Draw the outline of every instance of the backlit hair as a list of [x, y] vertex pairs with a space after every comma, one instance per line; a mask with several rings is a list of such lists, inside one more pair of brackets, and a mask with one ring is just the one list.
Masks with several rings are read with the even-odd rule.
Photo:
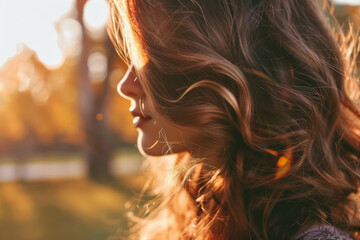
[[360, 145], [360, 112], [349, 96], [359, 88], [354, 78], [356, 50], [359, 44], [341, 32], [335, 37], [316, 4], [309, 0], [112, 0], [109, 33], [118, 52], [128, 61], [134, 63], [136, 73], [148, 97], [153, 100], [156, 111], [178, 124], [192, 129], [197, 137], [189, 146], [200, 151], [179, 154], [175, 160], [166, 159], [150, 162], [150, 166], [161, 179], [155, 186], [163, 186], [154, 200], [146, 205], [151, 211], [147, 211], [130, 233], [129, 239], [210, 239], [289, 239], [311, 226], [330, 224], [354, 235], [360, 228], [358, 204], [358, 196]]

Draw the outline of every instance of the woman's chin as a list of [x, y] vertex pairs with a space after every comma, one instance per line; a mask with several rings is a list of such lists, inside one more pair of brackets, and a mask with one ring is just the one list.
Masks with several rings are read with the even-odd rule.
[[138, 135], [137, 142], [137, 146], [141, 154], [146, 157], [149, 156], [159, 156], [166, 155], [166, 153], [160, 148], [158, 139], [151, 139], [145, 134], [144, 134], [142, 130], [138, 129]]
[[147, 136], [142, 130], [138, 130], [137, 146], [141, 154], [146, 157], [149, 156], [163, 156], [171, 154], [173, 154], [185, 151], [184, 147], [182, 145], [176, 144], [169, 144], [171, 143], [165, 141], [158, 138], [154, 138], [153, 136]]

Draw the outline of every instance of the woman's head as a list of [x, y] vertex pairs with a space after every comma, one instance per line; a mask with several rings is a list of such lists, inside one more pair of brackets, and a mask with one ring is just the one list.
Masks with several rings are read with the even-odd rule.
[[[331, 209], [345, 202], [347, 194], [356, 191], [355, 177], [359, 176], [355, 160], [359, 155], [359, 143], [347, 140], [356, 138], [352, 131], [346, 130], [349, 120], [343, 109], [349, 109], [358, 122], [359, 115], [344, 91], [344, 83], [347, 76], [346, 63], [333, 36], [326, 25], [316, 5], [310, 0], [252, 0], [221, 0], [207, 1], [185, 0], [113, 0], [111, 34], [116, 47], [134, 66], [131, 71], [146, 99], [144, 110], [161, 117], [171, 126], [169, 132], [164, 128], [163, 136], [156, 135], [157, 129], [147, 135], [166, 143], [164, 136], [174, 133], [170, 142], [176, 143], [179, 151], [188, 151], [194, 157], [201, 159], [203, 163], [220, 171], [205, 183], [195, 195], [203, 208], [202, 223], [215, 236], [268, 238], [276, 235], [283, 239], [298, 228], [301, 221], [321, 222], [323, 216], [331, 218]], [[300, 208], [292, 210], [292, 219], [298, 219], [298, 224], [282, 216], [285, 206], [291, 206], [289, 199], [295, 204], [304, 201]], [[218, 210], [217, 220], [209, 216]], [[341, 221], [339, 217], [331, 219], [333, 224]], [[216, 199], [207, 199], [211, 190]], [[141, 99], [142, 94], [138, 94], [134, 101]], [[221, 187], [215, 185], [223, 181]], [[271, 227], [272, 233], [267, 232]], [[218, 227], [225, 223], [225, 227]]]
[[143, 89], [148, 102], [154, 104], [148, 107], [180, 126], [185, 126], [193, 130], [198, 138], [196, 143], [188, 143], [206, 151], [228, 152], [228, 148], [239, 148], [238, 143], [245, 144], [259, 150], [265, 146], [279, 148], [303, 146], [309, 146], [319, 134], [326, 139], [332, 134], [338, 116], [344, 76], [340, 54], [337, 45], [322, 22], [312, 1], [283, 1], [279, 0], [265, 1], [201, 1], [157, 0], [155, 1], [114, 1], [115, 7], [112, 9], [118, 13], [113, 15], [114, 39], [117, 46], [135, 66], [133, 70]]

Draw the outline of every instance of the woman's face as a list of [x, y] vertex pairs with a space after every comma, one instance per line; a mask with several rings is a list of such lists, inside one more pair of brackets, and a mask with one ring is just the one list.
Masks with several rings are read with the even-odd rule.
[[186, 151], [185, 144], [185, 140], [188, 138], [187, 133], [184, 128], [177, 125], [163, 116], [155, 112], [150, 110], [150, 101], [147, 97], [134, 71], [133, 66], [130, 66], [127, 72], [118, 85], [118, 91], [120, 95], [131, 102], [131, 106], [129, 110], [134, 117], [133, 122], [134, 125], [138, 131], [137, 145], [141, 153], [144, 155], [158, 156]]

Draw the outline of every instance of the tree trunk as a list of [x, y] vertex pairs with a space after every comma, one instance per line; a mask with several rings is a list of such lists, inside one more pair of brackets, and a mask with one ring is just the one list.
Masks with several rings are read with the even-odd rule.
[[107, 180], [111, 178], [109, 171], [109, 162], [112, 150], [109, 146], [106, 136], [107, 129], [104, 125], [104, 121], [98, 120], [96, 119], [97, 114], [102, 112], [108, 90], [108, 79], [105, 80], [101, 93], [96, 97], [94, 96], [89, 78], [88, 67], [87, 62], [91, 48], [92, 42], [86, 31], [83, 21], [82, 22], [83, 11], [86, 0], [77, 0], [78, 20], [81, 23], [83, 35], [82, 44], [82, 49], [78, 69], [78, 82], [79, 92], [80, 110], [82, 115], [85, 138], [84, 151], [88, 165], [89, 177], [98, 180]]

